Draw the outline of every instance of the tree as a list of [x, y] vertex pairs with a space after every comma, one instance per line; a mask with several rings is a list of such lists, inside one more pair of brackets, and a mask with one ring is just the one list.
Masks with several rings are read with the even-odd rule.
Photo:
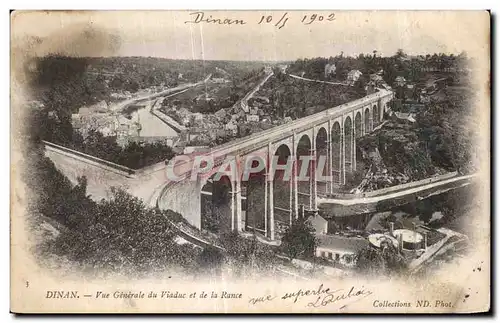
[[356, 269], [361, 272], [375, 274], [383, 274], [402, 273], [406, 268], [406, 264], [402, 255], [395, 246], [388, 242], [381, 244], [380, 248], [369, 246], [359, 251], [356, 256]]
[[248, 269], [252, 271], [265, 272], [270, 270], [277, 264], [276, 254], [276, 250], [271, 246], [258, 242], [254, 235], [251, 239], [241, 237], [241, 236], [236, 233], [232, 232], [221, 235], [220, 239], [222, 246], [226, 251], [226, 255], [227, 259], [231, 264], [233, 271], [237, 276], [245, 274], [245, 270]]
[[404, 51], [403, 49], [398, 49], [395, 55], [396, 58], [400, 60], [403, 58], [405, 58], [407, 55]]
[[53, 243], [52, 250], [58, 254], [66, 256], [70, 259], [78, 262], [82, 265], [112, 270], [116, 272], [141, 273], [177, 268], [190, 270], [195, 267], [196, 252], [193, 248], [176, 244], [174, 240], [176, 233], [164, 213], [159, 210], [147, 208], [141, 200], [132, 196], [120, 189], [113, 189], [111, 199], [99, 202], [94, 210], [95, 214], [94, 222], [89, 223], [81, 222], [77, 228], [61, 233]]
[[198, 257], [197, 262], [199, 266], [200, 266], [202, 270], [209, 270], [211, 273], [219, 276], [221, 273], [221, 268], [225, 261], [225, 256], [221, 250], [213, 246], [208, 246], [203, 249], [202, 253]]
[[317, 244], [317, 240], [314, 234], [315, 230], [314, 229], [309, 222], [301, 219], [295, 219], [289, 229], [288, 227], [281, 239], [282, 243], [283, 252], [287, 254], [291, 258], [303, 257], [306, 258], [313, 257], [316, 249]]

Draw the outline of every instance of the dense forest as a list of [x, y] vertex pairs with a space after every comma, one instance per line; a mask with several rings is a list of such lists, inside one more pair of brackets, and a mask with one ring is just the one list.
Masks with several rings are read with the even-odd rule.
[[471, 86], [463, 79], [460, 84], [451, 83], [429, 96], [430, 102], [426, 103], [422, 110], [416, 112], [414, 123], [397, 122], [393, 120], [389, 121], [378, 131], [359, 140], [360, 147], [366, 151], [378, 149], [385, 165], [393, 175], [397, 173], [408, 175], [411, 180], [418, 180], [430, 177], [440, 172], [457, 171], [462, 174], [473, 173], [478, 165], [474, 165], [476, 134], [474, 130], [477, 124], [471, 102], [474, 96]]
[[31, 81], [30, 87], [33, 91], [34, 98], [55, 109], [62, 107], [67, 113], [76, 112], [80, 107], [98, 102], [102, 100], [112, 100], [111, 93], [123, 90], [133, 93], [139, 90], [161, 85], [174, 86], [180, 83], [200, 81], [210, 75], [222, 75], [237, 80], [244, 78], [246, 74], [263, 67], [263, 62], [204, 61], [198, 60], [177, 60], [147, 57], [127, 57], [85, 58], [51, 55], [37, 59], [33, 63], [33, 67], [27, 71], [28, 77]]
[[271, 247], [233, 234], [222, 234], [218, 243], [225, 251], [212, 247], [201, 248], [188, 244], [177, 244], [178, 229], [173, 225], [179, 218], [185, 221], [180, 214], [147, 207], [142, 201], [119, 189], [113, 189], [111, 198], [107, 200], [94, 201], [86, 194], [86, 177], [79, 178], [77, 185], [73, 185], [36, 146], [26, 147], [22, 176], [27, 188], [28, 203], [27, 214], [28, 223], [34, 231], [39, 231], [52, 221], [57, 221], [58, 234], [49, 239], [37, 242], [36, 255], [43, 264], [53, 267], [55, 263], [49, 263], [54, 257], [58, 257], [58, 265], [69, 266], [60, 269], [84, 271], [90, 274], [120, 273], [132, 277], [148, 275], [182, 272], [184, 277], [197, 277], [209, 274], [220, 275], [222, 270], [229, 268], [232, 275], [238, 276], [258, 272], [262, 273], [271, 269], [277, 262]]
[[[381, 129], [358, 140], [358, 147], [363, 153], [358, 157], [358, 161], [362, 161], [362, 156], [367, 156], [376, 149], [383, 162], [382, 169], [388, 170], [388, 176], [401, 174], [409, 180], [419, 180], [442, 172], [455, 170], [461, 173], [475, 172], [474, 159], [476, 136], [473, 129], [478, 126], [472, 106], [474, 95], [470, 81], [470, 72], [471, 62], [464, 53], [457, 55], [436, 54], [410, 57], [400, 50], [391, 57], [380, 57], [376, 52], [356, 57], [345, 57], [341, 54], [335, 57], [298, 60], [290, 65], [288, 72], [299, 74], [303, 73], [305, 77], [342, 81], [350, 69], [358, 69], [364, 74], [353, 88], [361, 87], [368, 82], [370, 73], [379, 73], [393, 89], [400, 104], [391, 104], [393, 111], [410, 112], [407, 108], [402, 108], [402, 104], [409, 106], [416, 104], [419, 108], [413, 111], [416, 122], [412, 123], [394, 119], [388, 120]], [[335, 63], [337, 69], [335, 75], [325, 77], [324, 66], [328, 63]], [[412, 84], [412, 89], [397, 85], [393, 82], [397, 76], [403, 76], [408, 84]], [[398, 180], [394, 177], [391, 181], [375, 183], [373, 189], [395, 184]], [[427, 88], [426, 101], [421, 103], [419, 93]], [[355, 176], [357, 185], [363, 176]], [[433, 84], [437, 79], [446, 80], [437, 84]], [[369, 165], [375, 161], [367, 160], [365, 164]], [[382, 181], [385, 176], [380, 176]]]
[[321, 111], [325, 109], [343, 104], [350, 101], [358, 99], [366, 95], [365, 87], [358, 85], [353, 87], [342, 85], [335, 85], [303, 81], [292, 78], [283, 73], [278, 69], [273, 70], [275, 74], [257, 93], [257, 95], [269, 98], [269, 104], [262, 106], [266, 113], [276, 119], [281, 119], [285, 117], [290, 117], [293, 119], [301, 118]]
[[[346, 56], [342, 53], [334, 57], [325, 58], [320, 57], [309, 59], [299, 59], [289, 65], [287, 72], [298, 75], [304, 72], [304, 77], [322, 80], [328, 79], [345, 80], [349, 71], [355, 69], [361, 71], [364, 76], [362, 80], [367, 81], [369, 75], [383, 70], [383, 75], [384, 81], [391, 86], [397, 76], [402, 76], [411, 81], [418, 81], [425, 73], [425, 69], [436, 70], [445, 70], [451, 68], [465, 68], [470, 62], [465, 53], [459, 55], [439, 53], [414, 56], [410, 57], [400, 48], [393, 56], [382, 56], [376, 51], [370, 54], [360, 54], [356, 57]], [[336, 71], [335, 75], [325, 76], [325, 65], [329, 63], [334, 63], [336, 67]]]

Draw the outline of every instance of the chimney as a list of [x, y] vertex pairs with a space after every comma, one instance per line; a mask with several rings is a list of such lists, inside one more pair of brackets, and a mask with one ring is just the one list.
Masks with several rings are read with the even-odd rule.
[[394, 236], [393, 231], [394, 233], [394, 222], [390, 222], [389, 225], [390, 231], [390, 235], [393, 236]]

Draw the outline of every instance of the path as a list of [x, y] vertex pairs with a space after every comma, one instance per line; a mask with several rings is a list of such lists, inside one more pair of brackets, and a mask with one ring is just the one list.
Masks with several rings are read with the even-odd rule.
[[346, 206], [361, 204], [365, 204], [376, 203], [385, 200], [392, 199], [419, 192], [430, 189], [435, 187], [457, 182], [464, 180], [469, 180], [477, 175], [465, 175], [463, 176], [459, 176], [435, 182], [428, 184], [424, 184], [419, 186], [406, 189], [399, 191], [381, 195], [377, 196], [367, 197], [358, 196], [358, 197], [353, 196], [349, 197], [347, 196], [343, 198], [338, 198], [318, 197], [318, 204], [338, 204]]
[[234, 104], [233, 107], [240, 105], [243, 110], [246, 114], [249, 111], [248, 100], [253, 97], [258, 90], [260, 90], [260, 87], [267, 82], [270, 77], [275, 74], [272, 71], [271, 73], [267, 74], [262, 81], [261, 81], [251, 90], [239, 101]]
[[339, 85], [348, 86], [348, 84], [340, 82], [333, 82], [317, 80], [306, 78], [297, 75], [291, 74], [286, 74], [289, 76], [293, 78], [302, 80], [311, 82], [328, 84], [335, 85]]

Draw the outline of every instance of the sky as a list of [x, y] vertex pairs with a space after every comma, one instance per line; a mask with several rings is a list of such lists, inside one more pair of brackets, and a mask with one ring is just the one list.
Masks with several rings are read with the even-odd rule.
[[[56, 12], [19, 12], [11, 17], [11, 38], [13, 47], [23, 48], [36, 37], [42, 40], [27, 48], [35, 55], [44, 55], [55, 52], [78, 56], [150, 56], [180, 59], [233, 60], [252, 60], [275, 61], [303, 58], [334, 56], [342, 52], [346, 55], [377, 52], [385, 56], [392, 55], [400, 48], [410, 55], [444, 52], [458, 54], [464, 50], [471, 56], [489, 54], [489, 15], [483, 11], [284, 11], [204, 11], [204, 18], [240, 20], [246, 24], [185, 23], [198, 15], [193, 11], [60, 11]], [[285, 13], [286, 24], [281, 28], [275, 25]], [[271, 23], [259, 23], [262, 16], [271, 18]], [[317, 18], [310, 24], [305, 24], [315, 13]]]

